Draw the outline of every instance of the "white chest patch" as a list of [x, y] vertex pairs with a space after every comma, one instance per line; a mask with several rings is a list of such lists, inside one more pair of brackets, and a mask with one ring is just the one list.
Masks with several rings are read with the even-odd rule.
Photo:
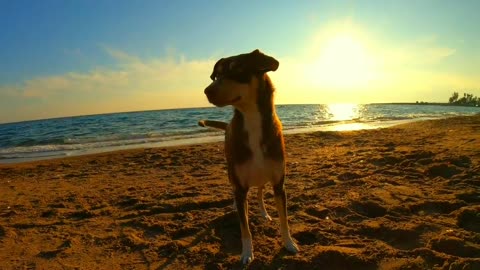
[[262, 126], [260, 114], [257, 110], [248, 114], [244, 114], [244, 119], [245, 129], [248, 134], [248, 141], [249, 147], [252, 152], [252, 157], [244, 163], [235, 166], [235, 172], [239, 179], [242, 186], [246, 187], [261, 186], [268, 182], [275, 182], [282, 176], [284, 169], [284, 164], [280, 161], [276, 161], [266, 158], [264, 154], [265, 150], [261, 143], [262, 137]]

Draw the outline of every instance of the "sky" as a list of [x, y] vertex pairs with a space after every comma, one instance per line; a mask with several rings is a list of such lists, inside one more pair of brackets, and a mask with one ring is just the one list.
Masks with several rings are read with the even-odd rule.
[[249, 52], [257, 48], [280, 61], [279, 70], [269, 73], [276, 87], [276, 104], [372, 103], [377, 102], [447, 102], [453, 91], [466, 92], [480, 97], [480, 1], [472, 0], [453, 1], [443, 0], [288, 1], [188, 1], [68, 0], [0, 0], [0, 123], [69, 116], [118, 112], [211, 106], [202, 92], [210, 82], [209, 77], [215, 62], [222, 57]]

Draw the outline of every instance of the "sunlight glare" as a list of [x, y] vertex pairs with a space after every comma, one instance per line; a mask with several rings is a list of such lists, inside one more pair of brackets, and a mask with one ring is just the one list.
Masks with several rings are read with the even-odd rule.
[[360, 114], [360, 108], [358, 104], [328, 104], [327, 106], [328, 116], [327, 116], [329, 120], [341, 121], [352, 120], [359, 118]]
[[361, 118], [362, 111], [364, 110], [364, 106], [357, 104], [328, 104], [326, 108], [327, 112], [326, 118], [335, 121], [340, 121], [335, 124], [328, 127], [326, 130], [335, 131], [348, 131], [373, 128], [373, 126], [368, 125], [368, 124], [356, 121]]
[[352, 33], [346, 32], [336, 32], [328, 36], [320, 46], [317, 60], [313, 63], [311, 78], [318, 84], [338, 89], [346, 89], [344, 88], [355, 89], [364, 88], [377, 76], [375, 68], [375, 60], [372, 54], [367, 49], [364, 43]]

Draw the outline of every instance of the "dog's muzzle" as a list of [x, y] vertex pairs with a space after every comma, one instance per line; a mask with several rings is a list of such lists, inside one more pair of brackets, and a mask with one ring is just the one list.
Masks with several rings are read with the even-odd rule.
[[204, 91], [204, 92], [208, 99], [209, 99], [215, 95], [215, 87], [212, 87], [212, 85], [209, 85]]
[[216, 88], [211, 85], [204, 90], [204, 92], [209, 102], [216, 105], [215, 102], [217, 99], [218, 92]]

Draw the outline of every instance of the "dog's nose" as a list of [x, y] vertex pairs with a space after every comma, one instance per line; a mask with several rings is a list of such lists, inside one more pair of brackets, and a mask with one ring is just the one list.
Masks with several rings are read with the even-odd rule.
[[204, 91], [205, 95], [210, 96], [213, 94], [214, 90], [214, 89], [211, 85], [207, 87]]

